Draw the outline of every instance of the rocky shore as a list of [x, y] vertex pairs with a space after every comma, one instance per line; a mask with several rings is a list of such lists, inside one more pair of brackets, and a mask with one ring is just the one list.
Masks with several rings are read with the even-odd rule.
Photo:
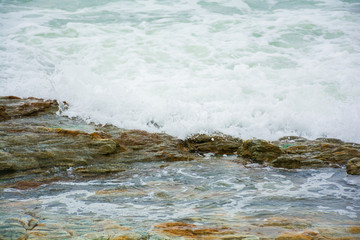
[[295, 136], [287, 136], [273, 142], [257, 139], [244, 140], [221, 134], [197, 134], [181, 140], [163, 133], [150, 133], [138, 130], [126, 130], [117, 128], [113, 126], [100, 126], [89, 124], [77, 119], [69, 119], [55, 114], [59, 110], [57, 101], [32, 98], [22, 99], [12, 96], [0, 97], [0, 171], [2, 175], [13, 174], [23, 174], [27, 171], [44, 172], [56, 168], [63, 170], [74, 168], [74, 174], [81, 176], [95, 176], [126, 170], [126, 163], [137, 161], [186, 161], [201, 158], [206, 154], [225, 155], [237, 155], [242, 164], [257, 163], [269, 166], [292, 169], [301, 168], [338, 167], [346, 166], [347, 174], [360, 174], [360, 144], [344, 142], [338, 139], [328, 138], [322, 138], [311, 140]]
[[[259, 166], [288, 169], [290, 170], [305, 168], [345, 168], [348, 175], [360, 175], [360, 144], [344, 142], [333, 138], [322, 138], [311, 140], [296, 136], [286, 136], [271, 142], [259, 139], [244, 140], [219, 133], [209, 134], [197, 134], [182, 140], [163, 133], [151, 133], [139, 130], [124, 130], [111, 125], [101, 126], [87, 123], [78, 119], [70, 119], [57, 114], [60, 105], [55, 101], [32, 98], [22, 99], [14, 96], [0, 97], [0, 190], [9, 189], [26, 190], [59, 181], [78, 181], [105, 178], [128, 170], [131, 163], [158, 162], [161, 169], [171, 162], [200, 160], [212, 156], [217, 162], [231, 155], [232, 162], [246, 166], [255, 164]], [[152, 232], [160, 238], [150, 238], [134, 234], [130, 228], [107, 223], [106, 227], [111, 226], [125, 234], [107, 239], [196, 239], [353, 239], [359, 239], [360, 227], [356, 225], [340, 231], [339, 237], [327, 237], [326, 229], [322, 232], [309, 230], [312, 225], [303, 219], [279, 217], [270, 217], [262, 225], [258, 223], [257, 228], [278, 230], [277, 238], [257, 237], [253, 235], [242, 234], [230, 227], [202, 226], [181, 222], [167, 222], [154, 225]], [[36, 230], [44, 230], [46, 225], [41, 225], [37, 216], [32, 217], [26, 220], [16, 219], [16, 225], [19, 229], [18, 239], [46, 239], [46, 235], [38, 235]], [[124, 189], [96, 191], [97, 196], [114, 196], [127, 193]], [[67, 236], [59, 239], [74, 239], [70, 231]], [[159, 193], [156, 197], [167, 198], [167, 193]], [[94, 235], [91, 239], [103, 239]], [[281, 231], [276, 229], [283, 229], [291, 231]]]

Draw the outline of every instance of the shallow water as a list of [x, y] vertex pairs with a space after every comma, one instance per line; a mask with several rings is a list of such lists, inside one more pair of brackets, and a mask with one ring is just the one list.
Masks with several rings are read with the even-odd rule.
[[[106, 237], [110, 230], [104, 227], [116, 224], [121, 227], [111, 231], [120, 232], [134, 232], [145, 235], [150, 234], [155, 224], [167, 222], [185, 222], [197, 225], [225, 227], [244, 233], [253, 234], [260, 236], [275, 237], [287, 228], [268, 228], [264, 227], [268, 220], [277, 217], [293, 219], [293, 225], [301, 229], [345, 229], [353, 225], [357, 225], [360, 218], [360, 176], [348, 176], [342, 168], [289, 170], [266, 168], [255, 165], [245, 167], [229, 157], [219, 158], [209, 157], [203, 160], [187, 162], [159, 163], [132, 163], [129, 169], [108, 179], [85, 181], [62, 181], [40, 186], [34, 189], [22, 190], [7, 188], [2, 190], [0, 200], [1, 215], [0, 220], [0, 233], [6, 240], [21, 236], [21, 226], [16, 219], [27, 221], [34, 217], [44, 226], [34, 229], [40, 233], [48, 233], [47, 237], [58, 237], [69, 238], [69, 232], [80, 239], [87, 237]], [[67, 172], [71, 178], [71, 169]]]
[[359, 142], [360, 123], [360, 3], [355, 0], [298, 1], [290, 0], [234, 0], [198, 1], [186, 0], [166, 1], [162, 0], [88, 1], [18, 1], [0, 1], [0, 95], [36, 96], [67, 101], [71, 105], [65, 114], [104, 124], [111, 123], [119, 127], [142, 129], [150, 131], [163, 131], [182, 138], [189, 134], [204, 131], [218, 131], [235, 136], [271, 139], [294, 134], [310, 138], [326, 136]]

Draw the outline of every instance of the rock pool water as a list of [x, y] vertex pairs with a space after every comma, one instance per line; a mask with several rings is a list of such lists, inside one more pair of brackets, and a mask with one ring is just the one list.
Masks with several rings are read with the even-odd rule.
[[[360, 217], [360, 176], [350, 176], [341, 168], [334, 168], [287, 170], [253, 165], [244, 166], [234, 158], [226, 156], [218, 157], [208, 155], [205, 159], [185, 162], [162, 162], [132, 163], [127, 170], [102, 179], [76, 180], [68, 168], [68, 176], [62, 180], [23, 190], [6, 187], [13, 179], [2, 179], [0, 203], [0, 236], [4, 239], [17, 239], [25, 235], [30, 239], [116, 239], [116, 236], [126, 236], [138, 239], [177, 239], [176, 235], [171, 235], [161, 232], [155, 225], [168, 222], [180, 222], [210, 228], [230, 229], [232, 234], [252, 236], [248, 239], [268, 238], [272, 239], [285, 232], [311, 230], [331, 238], [349, 236], [352, 240], [360, 237], [352, 228], [356, 230]], [[207, 239], [206, 236], [194, 236], [198, 239]], [[227, 239], [218, 237], [208, 239]]]

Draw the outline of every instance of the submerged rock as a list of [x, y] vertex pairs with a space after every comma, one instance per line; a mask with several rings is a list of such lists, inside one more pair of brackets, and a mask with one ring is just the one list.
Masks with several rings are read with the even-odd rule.
[[9, 184], [6, 185], [6, 187], [22, 190], [28, 190], [26, 189], [36, 188], [40, 186], [61, 180], [61, 178], [57, 177], [53, 177], [51, 178], [43, 179], [39, 180], [35, 180], [19, 181], [15, 183]]
[[205, 153], [226, 154], [234, 154], [242, 144], [243, 142], [241, 139], [232, 137], [227, 135], [219, 134], [208, 135], [206, 134], [197, 134], [192, 136], [185, 139], [184, 142], [184, 146], [191, 152]]
[[[198, 226], [193, 224], [184, 223], [180, 222], [170, 222], [166, 223], [162, 223], [155, 226], [155, 231], [161, 233], [165, 234], [167, 236], [181, 237], [195, 239], [223, 239], [224, 235], [234, 234], [236, 232], [226, 227], [221, 228], [217, 227]], [[233, 240], [235, 236], [231, 236]]]
[[269, 217], [271, 218], [267, 218], [264, 224], [260, 226], [267, 227], [273, 226], [277, 227], [281, 227], [287, 229], [304, 229], [308, 228], [312, 226], [311, 222], [309, 220], [293, 217], [286, 217], [288, 218], [282, 217]]
[[360, 234], [360, 226], [353, 226], [349, 228], [348, 231], [352, 234]]
[[329, 238], [326, 238], [319, 233], [312, 231], [305, 231], [303, 232], [295, 232], [283, 233], [276, 238], [274, 239], [277, 240], [325, 240]]

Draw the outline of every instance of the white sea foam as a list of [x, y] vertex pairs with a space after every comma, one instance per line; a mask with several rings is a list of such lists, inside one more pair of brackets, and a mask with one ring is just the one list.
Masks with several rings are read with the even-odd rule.
[[163, 131], [182, 138], [194, 132], [218, 131], [245, 138], [255, 137], [271, 139], [290, 134], [296, 134], [312, 138], [323, 136], [336, 137], [351, 141], [360, 142], [360, 29], [359, 4], [335, 0], [310, 2], [269, 0], [265, 1], [231, 0], [201, 1], [180, 0], [176, 1], [113, 1], [109, 2], [77, 1], [59, 6], [48, 1], [37, 0], [21, 4], [13, 1], [0, 3], [0, 95], [34, 96], [68, 101], [70, 107], [64, 114], [78, 117], [101, 124], [110, 123], [120, 127], [142, 129], [150, 131]]

